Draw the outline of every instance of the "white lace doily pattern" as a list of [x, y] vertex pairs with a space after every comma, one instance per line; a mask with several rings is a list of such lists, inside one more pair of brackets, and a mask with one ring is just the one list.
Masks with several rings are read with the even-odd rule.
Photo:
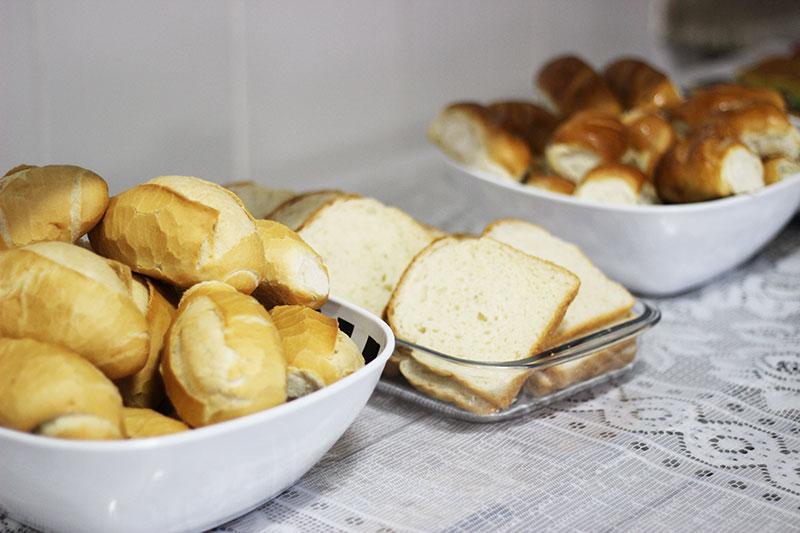
[[[800, 220], [796, 220], [756, 259], [698, 291], [657, 302], [663, 313], [662, 323], [642, 338], [637, 369], [622, 382], [586, 392], [531, 416], [494, 425], [480, 425], [447, 419], [377, 393], [350, 429], [321, 462], [296, 485], [257, 510], [218, 529], [232, 532], [277, 531], [490, 531], [571, 530], [598, 531], [800, 531]], [[0, 516], [0, 528], [12, 531], [28, 529]]]

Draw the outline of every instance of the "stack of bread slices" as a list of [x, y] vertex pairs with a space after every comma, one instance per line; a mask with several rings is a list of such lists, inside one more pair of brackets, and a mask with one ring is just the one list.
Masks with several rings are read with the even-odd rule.
[[[19, 165], [0, 179], [0, 426], [52, 437], [82, 439], [114, 439], [156, 436], [204, 426], [263, 410], [326, 386], [363, 367], [365, 359], [350, 338], [339, 331], [337, 321], [316, 311], [327, 301], [330, 287], [328, 270], [321, 256], [294, 231], [275, 221], [255, 219], [236, 194], [214, 183], [188, 176], [159, 176], [109, 199], [107, 183], [94, 172], [70, 165]], [[280, 191], [264, 191], [246, 183], [232, 186], [262, 215], [293, 195]]]
[[770, 89], [724, 84], [697, 91], [685, 100], [667, 75], [643, 61], [630, 58], [615, 60], [598, 73], [582, 58], [570, 55], [555, 58], [540, 69], [533, 81], [544, 105], [519, 100], [488, 103], [460, 102], [446, 106], [429, 127], [429, 138], [452, 159], [469, 168], [513, 180], [528, 186], [602, 203], [623, 204], [679, 203], [710, 200], [756, 190], [800, 171], [800, 134], [790, 121], [782, 95]]

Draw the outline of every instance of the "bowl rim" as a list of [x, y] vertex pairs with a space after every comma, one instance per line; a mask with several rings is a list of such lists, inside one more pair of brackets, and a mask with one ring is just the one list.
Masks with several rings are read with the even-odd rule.
[[106, 440], [102, 441], [53, 438], [2, 427], [0, 427], [0, 445], [5, 441], [13, 441], [17, 443], [50, 450], [99, 453], [128, 453], [189, 444], [198, 440], [211, 439], [239, 431], [245, 428], [267, 423], [272, 420], [287, 416], [314, 403], [322, 402], [365, 377], [379, 366], [385, 365], [395, 348], [395, 337], [388, 325], [382, 320], [362, 307], [331, 296], [328, 301], [355, 312], [363, 319], [372, 321], [379, 327], [386, 337], [386, 343], [374, 359], [352, 374], [328, 386], [302, 397], [271, 408], [234, 419], [182, 432], [160, 436], [137, 439]]
[[520, 194], [548, 200], [558, 203], [584, 209], [605, 212], [619, 212], [658, 216], [667, 214], [672, 215], [701, 212], [709, 212], [728, 208], [763, 197], [777, 194], [783, 190], [800, 184], [800, 173], [793, 174], [784, 178], [779, 182], [768, 185], [750, 193], [735, 194], [724, 198], [699, 202], [676, 204], [640, 204], [634, 205], [612, 204], [606, 204], [577, 199], [570, 196], [551, 192], [522, 184], [509, 178], [503, 178], [484, 171], [469, 168], [453, 160], [437, 147], [436, 151], [448, 167], [478, 179]]

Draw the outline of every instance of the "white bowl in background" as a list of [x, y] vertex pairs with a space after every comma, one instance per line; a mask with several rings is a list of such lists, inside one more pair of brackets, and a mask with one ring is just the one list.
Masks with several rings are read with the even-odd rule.
[[0, 506], [13, 518], [42, 530], [97, 532], [158, 532], [208, 529], [251, 510], [293, 484], [327, 452], [356, 418], [375, 388], [385, 364], [394, 349], [394, 337], [387, 325], [365, 310], [344, 302], [330, 301], [322, 310], [325, 314], [339, 318], [342, 331], [350, 329], [343, 320], [354, 326], [351, 336], [358, 346], [375, 357], [359, 371], [315, 393], [265, 411], [184, 433], [146, 439], [122, 441], [80, 441], [49, 438], [0, 428]]
[[459, 165], [440, 153], [446, 164], [448, 173], [457, 184], [454, 188], [464, 191], [484, 222], [506, 217], [525, 219], [543, 226], [557, 236], [578, 245], [609, 276], [636, 293], [655, 296], [675, 294], [699, 286], [750, 258], [775, 236], [790, 220], [800, 205], [800, 173], [750, 194], [738, 195], [718, 200], [688, 204], [623, 206], [595, 203], [519, 184], [510, 180]]

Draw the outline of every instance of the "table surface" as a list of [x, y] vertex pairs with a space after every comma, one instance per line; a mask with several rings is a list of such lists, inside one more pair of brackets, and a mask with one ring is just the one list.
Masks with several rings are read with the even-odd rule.
[[[643, 531], [708, 530], [777, 531], [800, 529], [800, 216], [796, 218], [759, 256], [701, 289], [671, 298], [655, 300], [664, 315], [661, 323], [641, 339], [638, 368], [620, 384], [606, 386], [563, 401], [527, 417], [491, 425], [473, 424], [449, 419], [378, 392], [334, 448], [293, 487], [251, 513], [221, 527], [219, 531], [366, 531], [445, 530], [449, 531], [559, 529], [598, 531], [628, 530]], [[372, 195], [404, 208], [426, 222], [453, 231], [477, 231], [485, 222], [466, 184], [455, 185], [442, 179], [442, 168], [434, 155], [427, 153], [349, 175], [341, 187]], [[29, 530], [0, 515], [0, 530]]]

